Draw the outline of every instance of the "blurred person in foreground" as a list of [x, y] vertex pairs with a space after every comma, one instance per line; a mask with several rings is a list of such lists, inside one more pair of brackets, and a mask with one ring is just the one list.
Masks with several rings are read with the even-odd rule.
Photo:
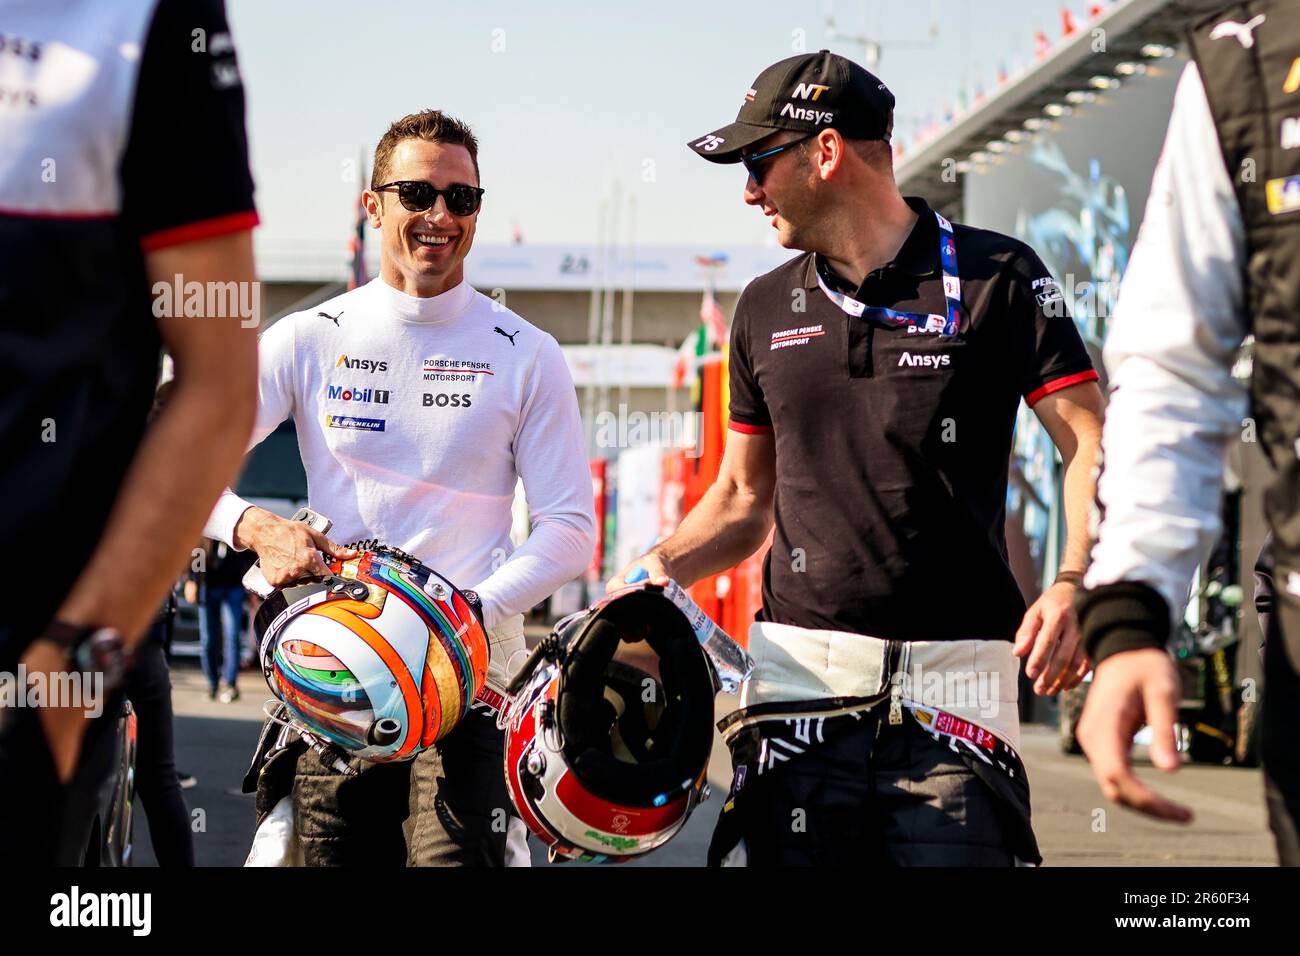
[[[97, 759], [96, 744], [113, 737], [122, 672], [185, 561], [213, 500], [237, 468], [251, 426], [255, 394], [255, 339], [240, 312], [194, 315], [164, 298], [177, 282], [255, 287], [250, 231], [256, 224], [244, 126], [244, 96], [221, 0], [76, 0], [59, 4], [23, 2], [5, 4], [0, 86], [27, 94], [0, 112], [0, 374], [8, 385], [0, 417], [0, 441], [8, 452], [0, 486], [0, 537], [22, 550], [24, 593], [0, 622], [0, 672], [13, 674], [21, 661], [31, 691], [41, 685], [70, 689], [66, 698], [0, 709], [0, 857], [32, 864], [82, 862], [102, 774], [114, 761]], [[159, 369], [160, 342], [176, 360], [172, 399], [146, 434], [145, 428]]]
[[1231, 373], [1245, 335], [1255, 335], [1249, 410], [1273, 472], [1265, 497], [1275, 583], [1267, 623], [1260, 744], [1269, 819], [1283, 866], [1300, 865], [1300, 751], [1293, 738], [1300, 711], [1300, 354], [1300, 3], [1258, 2], [1225, 6], [1188, 33], [1192, 59], [1180, 81], [1139, 236], [1123, 284], [1104, 354], [1113, 392], [1106, 415], [1098, 496], [1104, 515], [1078, 609], [1086, 643], [1097, 666], [1077, 734], [1106, 798], [1163, 820], [1190, 822], [1192, 811], [1161, 796], [1137, 778], [1129, 762], [1133, 736], [1144, 723], [1151, 727], [1150, 757], [1155, 766], [1170, 773], [1180, 766], [1175, 727], [1183, 687], [1166, 645], [1185, 608], [1192, 576], [1221, 533], [1220, 503], [1227, 443], [1240, 439], [1248, 410], [1247, 392]]

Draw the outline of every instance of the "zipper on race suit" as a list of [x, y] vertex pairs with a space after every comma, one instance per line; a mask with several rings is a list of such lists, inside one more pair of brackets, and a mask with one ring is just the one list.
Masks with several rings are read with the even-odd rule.
[[887, 655], [891, 687], [888, 714], [888, 724], [893, 725], [899, 725], [903, 724], [902, 705], [902, 682], [899, 678], [899, 670], [902, 664], [902, 646], [900, 642], [890, 640], [887, 644]]

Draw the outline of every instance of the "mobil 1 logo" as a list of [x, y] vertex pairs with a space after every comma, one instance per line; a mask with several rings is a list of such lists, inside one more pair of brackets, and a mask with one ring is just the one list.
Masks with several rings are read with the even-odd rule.
[[388, 404], [390, 399], [390, 391], [369, 387], [352, 387], [336, 385], [327, 385], [326, 396], [328, 400], [374, 404]]

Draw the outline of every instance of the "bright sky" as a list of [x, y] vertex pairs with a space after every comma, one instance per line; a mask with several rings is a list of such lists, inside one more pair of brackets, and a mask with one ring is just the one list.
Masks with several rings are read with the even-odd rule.
[[[759, 212], [742, 204], [743, 171], [704, 163], [686, 148], [685, 141], [734, 120], [746, 89], [764, 66], [798, 52], [829, 48], [864, 63], [861, 45], [827, 38], [826, 15], [832, 8], [841, 33], [867, 34], [883, 46], [876, 72], [898, 97], [896, 136], [939, 116], [965, 80], [992, 88], [998, 64], [1032, 63], [1034, 29], [1060, 36], [1060, 4], [1054, 0], [811, 0], [807, 2], [660, 0], [648, 3], [499, 0], [460, 3], [405, 0], [227, 0], [248, 98], [248, 116], [263, 240], [284, 243], [306, 240], [345, 242], [354, 211], [358, 155], [399, 115], [423, 108], [441, 108], [469, 122], [478, 134], [485, 199], [477, 236], [484, 242], [507, 242], [517, 221], [527, 242], [595, 242], [599, 201], [620, 181], [624, 195], [637, 196], [637, 243], [699, 243], [703, 248], [769, 244], [773, 231]], [[1072, 9], [1082, 22], [1086, 3], [1074, 0]]]

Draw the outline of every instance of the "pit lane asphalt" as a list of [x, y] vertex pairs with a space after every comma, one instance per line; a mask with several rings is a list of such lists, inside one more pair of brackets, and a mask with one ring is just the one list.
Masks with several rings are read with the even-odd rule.
[[[1023, 730], [1022, 754], [1030, 777], [1035, 828], [1047, 866], [1275, 866], [1275, 855], [1267, 828], [1260, 772], [1249, 769], [1186, 764], [1175, 776], [1164, 775], [1139, 758], [1138, 775], [1172, 798], [1190, 805], [1197, 815], [1194, 824], [1185, 828], [1159, 823], [1105, 804], [1083, 757], [1061, 755], [1053, 728], [1030, 726]], [[184, 792], [198, 831], [194, 834], [197, 862], [203, 866], [241, 866], [253, 835], [253, 798], [239, 792], [261, 721], [261, 704], [270, 696], [259, 673], [245, 670], [240, 676], [241, 700], [228, 705], [209, 700], [196, 660], [181, 658], [173, 671], [177, 765], [198, 778], [197, 787]], [[709, 837], [727, 790], [731, 772], [727, 752], [718, 739], [708, 774], [714, 795], [691, 818], [685, 830], [671, 844], [631, 866], [703, 866]], [[136, 801], [134, 826], [136, 866], [154, 865], [143, 808]], [[531, 839], [534, 866], [546, 866], [545, 850]], [[735, 708], [734, 698], [719, 698], [719, 715]]]

